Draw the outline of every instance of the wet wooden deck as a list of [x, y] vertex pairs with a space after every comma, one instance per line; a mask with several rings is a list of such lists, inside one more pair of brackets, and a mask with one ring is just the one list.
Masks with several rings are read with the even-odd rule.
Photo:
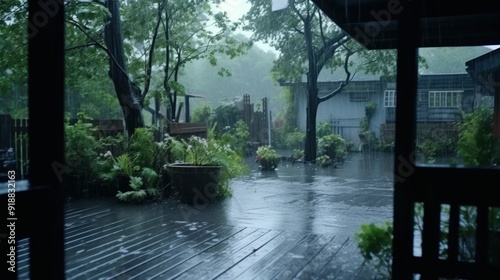
[[[159, 210], [159, 206], [143, 207], [101, 202], [88, 202], [84, 204], [69, 205], [66, 210], [65, 252], [67, 279], [370, 279], [369, 269], [365, 266], [356, 246], [356, 242], [351, 238], [256, 228], [242, 227], [206, 222], [191, 222], [179, 220], [171, 220], [168, 209]], [[28, 240], [22, 240], [19, 245], [19, 279], [29, 279], [28, 260]]]

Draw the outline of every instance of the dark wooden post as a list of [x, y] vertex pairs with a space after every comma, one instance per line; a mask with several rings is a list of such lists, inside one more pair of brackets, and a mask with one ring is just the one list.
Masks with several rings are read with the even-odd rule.
[[7, 149], [13, 145], [11, 136], [12, 134], [12, 120], [10, 115], [0, 115], [0, 149]]
[[394, 225], [392, 279], [413, 279], [412, 271], [413, 243], [413, 236], [414, 205], [411, 192], [412, 183], [411, 181], [414, 169], [414, 159], [416, 132], [416, 95], [418, 80], [418, 64], [417, 60], [418, 52], [418, 36], [419, 16], [417, 10], [417, 2], [407, 2], [401, 15], [398, 27], [397, 88], [395, 131], [395, 161], [394, 170], [395, 174], [394, 195]]
[[[496, 86], [495, 88], [494, 86], [494, 94], [493, 92], [494, 98], [494, 119], [493, 136], [499, 138], [500, 136], [500, 87]], [[499, 84], [500, 82], [500, 71], [498, 71], [493, 75], [495, 80], [495, 85]]]

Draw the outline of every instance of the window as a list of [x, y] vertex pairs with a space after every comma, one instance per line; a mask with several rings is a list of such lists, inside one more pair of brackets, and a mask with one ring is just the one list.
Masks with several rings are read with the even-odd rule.
[[394, 108], [396, 105], [396, 90], [385, 90], [384, 95], [384, 105], [385, 107], [389, 107]]
[[359, 101], [368, 101], [369, 99], [369, 92], [365, 92], [367, 91], [363, 92], [350, 92], [350, 101], [354, 102]]
[[460, 107], [461, 103], [461, 98], [463, 91], [429, 91], [429, 107]]

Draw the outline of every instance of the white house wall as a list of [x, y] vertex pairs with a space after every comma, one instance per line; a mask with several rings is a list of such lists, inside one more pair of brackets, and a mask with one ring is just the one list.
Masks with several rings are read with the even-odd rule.
[[[383, 105], [383, 94], [381, 94], [380, 81], [364, 81], [356, 83], [364, 83], [363, 89], [355, 89], [345, 88], [342, 92], [330, 99], [320, 104], [318, 108], [317, 119], [317, 123], [324, 122], [333, 122], [333, 132], [339, 134], [357, 145], [360, 144], [359, 134], [361, 130], [359, 124], [361, 120], [365, 115], [365, 106], [370, 102], [374, 102], [378, 103], [377, 110], [372, 119], [370, 129], [375, 132], [376, 137], [379, 137], [380, 131], [380, 124], [385, 122], [385, 111]], [[305, 84], [293, 85], [293, 91], [296, 96], [297, 120], [297, 124], [300, 131], [306, 131], [306, 117], [307, 98]], [[325, 95], [338, 86], [338, 83], [332, 82], [319, 84], [320, 92], [321, 96]], [[369, 98], [365, 101], [351, 101], [351, 92], [367, 92]]]

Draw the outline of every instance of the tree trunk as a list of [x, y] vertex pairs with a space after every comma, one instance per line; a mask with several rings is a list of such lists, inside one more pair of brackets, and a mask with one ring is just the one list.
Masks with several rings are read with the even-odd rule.
[[135, 96], [125, 63], [125, 57], [121, 27], [121, 19], [118, 0], [106, 0], [106, 6], [112, 15], [108, 18], [109, 22], [105, 27], [104, 36], [106, 45], [110, 55], [110, 69], [109, 73], [114, 85], [116, 94], [123, 113], [126, 130], [129, 136], [132, 135], [136, 128], [144, 127], [144, 120], [142, 114], [142, 106], [139, 99]]
[[304, 154], [304, 160], [307, 162], [315, 161], [317, 152], [316, 133], [316, 118], [319, 101], [318, 98], [318, 89], [317, 85], [318, 73], [315, 53], [313, 47], [311, 26], [309, 20], [305, 20], [304, 25], [304, 34], [308, 56], [308, 64], [307, 87], [308, 93], [306, 119], [306, 134]]
[[311, 162], [315, 161], [317, 154], [316, 128], [316, 121], [318, 105], [319, 105], [317, 97], [317, 87], [316, 76], [308, 85], [308, 94], [306, 124], [306, 134], [305, 145], [304, 158], [306, 162]]

